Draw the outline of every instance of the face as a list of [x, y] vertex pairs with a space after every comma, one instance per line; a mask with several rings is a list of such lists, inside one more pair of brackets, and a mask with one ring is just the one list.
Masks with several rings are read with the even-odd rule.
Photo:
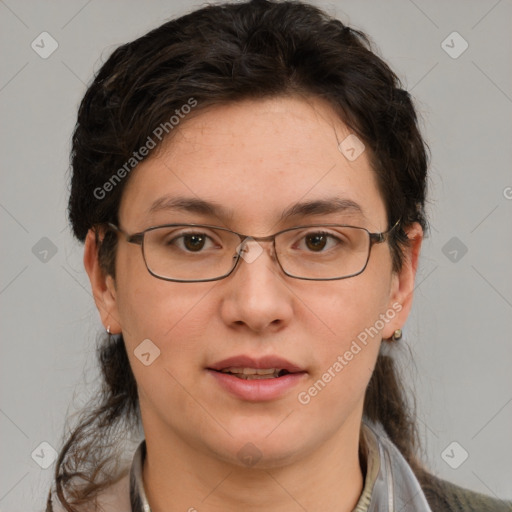
[[[382, 338], [388, 338], [403, 324], [408, 311], [415, 263], [407, 257], [402, 273], [393, 273], [389, 244], [374, 244], [366, 270], [358, 276], [335, 281], [306, 281], [285, 276], [274, 259], [271, 243], [261, 242], [262, 252], [254, 260], [242, 258], [234, 272], [222, 281], [187, 283], [163, 281], [150, 275], [143, 260], [141, 248], [120, 237], [116, 259], [116, 281], [101, 275], [96, 265], [92, 236], [86, 243], [86, 263], [104, 324], [123, 334], [137, 384], [146, 439], [172, 439], [174, 444], [241, 466], [246, 443], [252, 443], [261, 459], [258, 467], [282, 465], [298, 459], [341, 437], [344, 431], [359, 429], [365, 390], [373, 370]], [[314, 99], [275, 98], [212, 108], [181, 124], [173, 139], [134, 169], [123, 194], [119, 215], [120, 228], [131, 234], [166, 223], [198, 223], [222, 226], [253, 237], [269, 235], [293, 226], [323, 223], [350, 224], [378, 233], [388, 229], [385, 208], [366, 150], [354, 161], [347, 159], [337, 146], [351, 133], [326, 104]], [[339, 211], [282, 217], [282, 212], [298, 203], [339, 198], [357, 204]], [[214, 370], [228, 367], [290, 368], [294, 374], [270, 379], [246, 380]], [[169, 208], [169, 200], [178, 196], [206, 201], [223, 208], [214, 214]], [[136, 355], [144, 339], [145, 349], [147, 366]], [[248, 252], [259, 248], [250, 243]]]

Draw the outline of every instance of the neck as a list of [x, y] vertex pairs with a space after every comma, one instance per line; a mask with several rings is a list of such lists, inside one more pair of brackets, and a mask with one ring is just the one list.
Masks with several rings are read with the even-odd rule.
[[265, 510], [269, 512], [288, 512], [329, 510], [339, 512], [352, 512], [362, 492], [364, 479], [359, 460], [359, 438], [361, 417], [346, 421], [342, 428], [315, 450], [289, 464], [259, 469], [231, 464], [191, 447], [175, 436], [156, 427], [148, 430], [145, 425], [146, 441], [146, 457], [143, 467], [143, 478], [146, 494], [153, 512], [204, 512], [223, 512], [242, 509], [248, 512]]

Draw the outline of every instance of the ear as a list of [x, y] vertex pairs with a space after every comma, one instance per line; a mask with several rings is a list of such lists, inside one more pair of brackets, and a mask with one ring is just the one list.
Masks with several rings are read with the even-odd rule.
[[105, 329], [109, 328], [111, 334], [117, 334], [121, 332], [121, 326], [118, 313], [115, 284], [113, 277], [105, 274], [99, 263], [98, 252], [99, 246], [96, 232], [90, 228], [86, 237], [84, 249], [84, 265], [90, 281], [95, 302]]
[[390, 299], [388, 305], [388, 311], [395, 311], [396, 315], [393, 318], [385, 327], [382, 332], [383, 339], [390, 339], [393, 335], [394, 331], [403, 327], [410, 312], [412, 305], [415, 280], [421, 246], [423, 239], [423, 231], [419, 223], [415, 223], [404, 229], [409, 239], [409, 245], [403, 249], [403, 262], [401, 270], [395, 273], [392, 278], [390, 293]]

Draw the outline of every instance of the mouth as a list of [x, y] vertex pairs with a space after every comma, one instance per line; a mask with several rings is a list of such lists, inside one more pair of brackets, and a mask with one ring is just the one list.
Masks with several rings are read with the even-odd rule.
[[269, 355], [264, 357], [256, 358], [246, 355], [240, 355], [228, 358], [211, 365], [207, 369], [226, 374], [232, 375], [240, 379], [251, 380], [259, 379], [259, 380], [280, 378], [286, 375], [296, 373], [305, 373], [305, 370], [297, 365], [286, 360], [278, 356]]
[[286, 369], [276, 368], [263, 368], [259, 369], [255, 368], [239, 367], [230, 367], [219, 370], [214, 370], [220, 373], [229, 374], [240, 379], [249, 380], [259, 380], [274, 379], [293, 373], [300, 373], [298, 372], [291, 372]]
[[223, 389], [237, 398], [245, 401], [258, 402], [277, 399], [284, 396], [306, 379], [307, 371], [299, 366], [277, 356], [268, 356], [257, 358], [245, 355], [241, 355], [221, 360], [205, 369], [214, 377], [214, 381]]

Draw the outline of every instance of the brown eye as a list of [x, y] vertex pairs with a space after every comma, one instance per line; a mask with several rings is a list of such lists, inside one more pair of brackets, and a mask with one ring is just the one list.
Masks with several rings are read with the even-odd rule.
[[206, 237], [201, 234], [192, 234], [190, 235], [183, 235], [183, 244], [186, 249], [195, 252], [202, 249], [205, 245]]
[[316, 251], [324, 249], [327, 243], [327, 235], [320, 233], [309, 235], [306, 236], [306, 245], [310, 250]]

